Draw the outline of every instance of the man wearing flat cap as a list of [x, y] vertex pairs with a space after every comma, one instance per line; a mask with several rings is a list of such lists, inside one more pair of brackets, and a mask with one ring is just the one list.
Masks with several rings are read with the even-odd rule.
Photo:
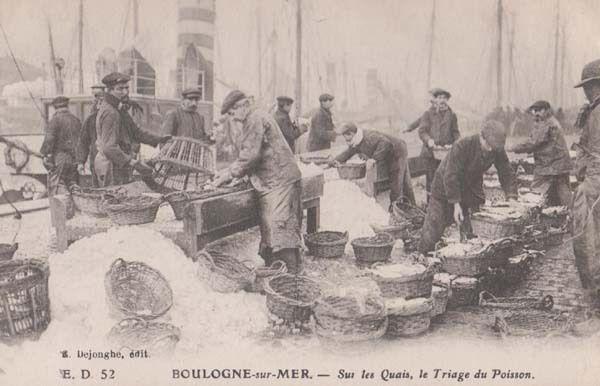
[[168, 135], [186, 137], [201, 140], [212, 143], [213, 142], [212, 135], [206, 131], [204, 117], [197, 112], [198, 104], [202, 97], [202, 92], [199, 88], [195, 87], [183, 90], [181, 104], [177, 108], [167, 112], [162, 127], [162, 132]]
[[433, 148], [436, 146], [443, 146], [450, 145], [460, 138], [460, 134], [457, 121], [457, 116], [448, 105], [448, 101], [451, 96], [450, 92], [440, 88], [435, 88], [429, 91], [433, 99], [431, 100], [432, 106], [420, 117], [418, 125], [418, 133], [423, 144], [420, 156], [427, 163], [426, 184], [426, 188], [428, 195], [428, 199], [431, 192], [434, 174], [441, 161], [434, 158]]
[[548, 198], [553, 190], [559, 201], [558, 205], [567, 206], [571, 205], [570, 174], [572, 163], [560, 123], [553, 115], [549, 102], [541, 100], [531, 105], [527, 110], [534, 118], [533, 126], [530, 130], [530, 135], [527, 141], [510, 147], [505, 150], [517, 153], [532, 153], [535, 161], [534, 177], [531, 188], [544, 197], [544, 203], [548, 203]]
[[517, 200], [517, 188], [515, 176], [504, 149], [506, 138], [505, 128], [500, 122], [491, 120], [484, 123], [479, 134], [472, 135], [458, 140], [436, 170], [432, 186], [432, 190], [418, 247], [419, 251], [424, 254], [434, 250], [436, 244], [441, 238], [446, 227], [454, 221], [461, 227], [461, 232], [471, 238], [472, 232], [470, 220], [470, 212], [475, 211], [486, 201], [483, 189], [483, 174], [493, 165], [497, 168], [500, 183], [508, 200]]
[[107, 89], [96, 120], [97, 138], [96, 144], [98, 152], [95, 158], [94, 165], [101, 187], [126, 184], [130, 182], [133, 168], [144, 176], [152, 173], [153, 169], [143, 161], [134, 159], [135, 142], [147, 144], [153, 146], [166, 142], [171, 139], [171, 135], [159, 136], [141, 129], [133, 123], [133, 119], [128, 112], [129, 76], [116, 72], [107, 75], [102, 80]]
[[584, 293], [584, 300], [590, 305], [600, 311], [600, 207], [598, 203], [600, 195], [600, 107], [600, 59], [589, 63], [583, 68], [581, 80], [575, 87], [582, 87], [585, 95], [589, 103], [583, 106], [577, 118], [576, 127], [582, 131], [577, 148], [577, 158], [576, 167], [578, 180], [582, 181], [577, 190], [573, 202], [573, 247], [577, 266]]
[[331, 143], [335, 141], [337, 135], [335, 129], [333, 122], [331, 109], [333, 105], [334, 96], [326, 93], [319, 96], [320, 108], [314, 115], [311, 120], [310, 128], [307, 146], [309, 152], [331, 148]]
[[271, 115], [256, 110], [243, 92], [235, 90], [228, 94], [222, 105], [221, 113], [230, 115], [234, 119], [243, 123], [239, 156], [228, 168], [220, 171], [213, 180], [213, 185], [219, 186], [233, 179], [248, 176], [258, 195], [258, 208], [261, 237], [259, 254], [268, 266], [278, 259], [284, 261], [289, 272], [298, 273], [301, 269], [301, 228], [302, 218], [301, 195], [301, 175], [294, 156], [277, 124]]
[[277, 109], [274, 114], [274, 118], [283, 134], [292, 152], [295, 153], [295, 143], [297, 138], [307, 131], [307, 127], [304, 125], [299, 126], [291, 120], [290, 113], [294, 100], [287, 96], [279, 96], [277, 99]]
[[344, 138], [348, 144], [348, 148], [334, 159], [334, 163], [342, 163], [346, 161], [356, 154], [363, 155], [368, 158], [367, 163], [371, 162], [371, 160], [388, 165], [390, 184], [390, 203], [389, 210], [391, 211], [393, 202], [400, 199], [404, 199], [411, 204], [415, 206], [415, 199], [408, 164], [408, 152], [406, 144], [403, 140], [379, 132], [374, 130], [364, 130], [357, 127], [354, 123], [350, 122], [343, 125], [341, 131]]
[[81, 121], [68, 110], [69, 99], [63, 96], [57, 96], [52, 102], [55, 112], [47, 127], [43, 143], [39, 152], [43, 155], [43, 163], [48, 171], [48, 194], [51, 196], [57, 193], [60, 184], [67, 188], [71, 185], [78, 183], [78, 177], [76, 161], [76, 157], [77, 147], [81, 130]]
[[78, 144], [77, 161], [78, 165], [77, 168], [80, 175], [84, 174], [84, 165], [88, 163], [92, 178], [92, 183], [94, 187], [99, 187], [99, 183], [94, 166], [94, 161], [97, 153], [96, 142], [97, 138], [96, 127], [96, 120], [100, 105], [103, 99], [105, 86], [100, 84], [91, 87], [94, 98], [91, 108], [90, 114], [84, 121], [81, 135]]

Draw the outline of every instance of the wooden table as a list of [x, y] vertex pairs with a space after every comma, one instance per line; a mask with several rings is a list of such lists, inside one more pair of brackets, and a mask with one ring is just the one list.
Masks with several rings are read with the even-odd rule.
[[[257, 196], [253, 188], [225, 195], [192, 201], [189, 206], [183, 220], [184, 224], [184, 231], [190, 243], [188, 253], [193, 254], [209, 243], [223, 237], [237, 233], [258, 225]], [[324, 179], [323, 174], [302, 177], [302, 208], [307, 210], [307, 232], [312, 233], [318, 230], [320, 222], [320, 198], [323, 194], [324, 188]]]

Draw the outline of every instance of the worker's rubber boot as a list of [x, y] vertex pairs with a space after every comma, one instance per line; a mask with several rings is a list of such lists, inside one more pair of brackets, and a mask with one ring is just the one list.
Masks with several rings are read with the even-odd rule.
[[293, 274], [298, 274], [302, 273], [303, 267], [301, 253], [299, 249], [295, 248], [287, 248], [273, 253], [272, 260], [274, 261], [279, 260], [283, 261], [286, 265], [288, 273]]

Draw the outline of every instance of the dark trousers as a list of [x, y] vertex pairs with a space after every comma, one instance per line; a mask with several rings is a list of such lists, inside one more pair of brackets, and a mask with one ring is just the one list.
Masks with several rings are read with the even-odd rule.
[[426, 189], [428, 201], [430, 196], [435, 173], [441, 162], [441, 161], [433, 158], [429, 158], [431, 159], [428, 159], [429, 163], [427, 172], [426, 173]]
[[393, 202], [405, 197], [412, 206], [416, 204], [408, 163], [406, 159], [400, 159], [396, 167], [390, 171], [390, 207]]
[[[432, 196], [429, 201], [423, 227], [421, 231], [421, 236], [418, 246], [419, 253], [426, 254], [435, 250], [436, 244], [440, 241], [447, 226], [451, 225], [454, 221], [454, 205], [445, 200], [437, 198]], [[470, 213], [469, 208], [461, 205], [464, 219], [460, 229], [467, 234], [472, 234], [472, 229], [470, 219]]]
[[569, 174], [564, 174], [560, 175], [534, 175], [534, 177], [530, 188], [537, 193], [541, 194], [544, 198], [545, 204], [561, 206], [570, 206], [572, 202], [572, 193], [570, 187], [570, 179]]

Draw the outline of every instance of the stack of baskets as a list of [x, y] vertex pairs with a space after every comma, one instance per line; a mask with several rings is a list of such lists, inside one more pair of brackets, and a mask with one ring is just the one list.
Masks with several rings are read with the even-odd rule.
[[370, 265], [374, 263], [386, 261], [390, 259], [393, 246], [395, 242], [394, 238], [390, 235], [385, 233], [381, 233], [371, 237], [356, 238], [351, 242], [356, 260], [359, 265]]
[[386, 311], [382, 298], [375, 296], [369, 296], [364, 298], [349, 296], [332, 296], [324, 296], [317, 301], [314, 308], [315, 326], [315, 331], [320, 338], [341, 342], [355, 342], [373, 340], [381, 338], [385, 333], [388, 326], [388, 320], [386, 315]]
[[81, 212], [96, 217], [106, 217], [107, 213], [103, 203], [106, 197], [124, 198], [127, 194], [126, 188], [120, 187], [98, 188], [93, 188], [81, 187], [77, 185], [72, 185], [70, 189], [72, 199], [76, 208]]
[[450, 287], [446, 285], [438, 284], [432, 285], [432, 294], [431, 298], [432, 302], [432, 309], [431, 316], [432, 318], [436, 317], [445, 313], [447, 306], [448, 300], [450, 296]]
[[365, 177], [366, 173], [366, 162], [358, 163], [351, 163], [347, 162], [337, 166], [337, 170], [340, 178], [347, 180], [360, 179]]
[[48, 293], [48, 284], [49, 270], [47, 265], [41, 261], [33, 259], [29, 260], [13, 260], [0, 262], [0, 342], [15, 342], [26, 338], [37, 339], [50, 323], [50, 303]]
[[321, 290], [319, 284], [314, 280], [304, 276], [287, 274], [288, 273], [271, 277], [264, 285], [264, 289], [267, 295], [267, 308], [271, 313], [287, 322], [294, 322], [307, 323], [312, 313], [312, 310], [317, 300], [321, 295]]
[[345, 247], [348, 241], [348, 232], [325, 231], [318, 232], [304, 235], [304, 241], [311, 255], [316, 258], [336, 258], [344, 256]]
[[256, 273], [254, 269], [250, 269], [240, 261], [234, 257], [215, 250], [206, 251], [202, 250], [197, 253], [194, 258], [199, 264], [199, 275], [207, 281], [213, 290], [224, 293], [236, 292], [250, 287], [255, 283]]
[[163, 197], [155, 197], [147, 195], [136, 196], [114, 197], [108, 198], [103, 201], [103, 208], [112, 222], [118, 225], [138, 225], [153, 222], [156, 218], [157, 213], [160, 206], [163, 202]]

